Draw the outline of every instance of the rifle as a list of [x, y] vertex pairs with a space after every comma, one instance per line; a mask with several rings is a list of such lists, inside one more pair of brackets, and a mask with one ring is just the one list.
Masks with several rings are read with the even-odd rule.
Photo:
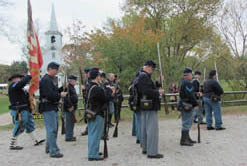
[[[74, 111], [70, 112], [71, 116], [71, 119], [73, 124], [77, 122], [75, 115], [73, 112]], [[67, 89], [68, 95], [68, 100], [70, 100], [70, 96], [69, 85]]]
[[219, 83], [218, 73], [217, 66], [216, 67], [216, 63], [215, 61], [215, 65], [216, 75], [216, 79]]
[[204, 66], [204, 81], [203, 79], [204, 83], [206, 79], [206, 68]]
[[[160, 79], [162, 87], [163, 89], [164, 87], [164, 83], [161, 77], [163, 76], [162, 67], [161, 62], [160, 51], [160, 47], [158, 42], [157, 44], [157, 49], [159, 61], [160, 73]], [[163, 95], [162, 96], [164, 103], [165, 113], [168, 114], [169, 114], [168, 106], [165, 94]]]
[[117, 102], [116, 106], [116, 110], [114, 111], [117, 111], [116, 114], [117, 119], [115, 120], [117, 120], [115, 128], [113, 135], [113, 137], [118, 137], [118, 130], [119, 118], [119, 114], [118, 107], [119, 107]]
[[[198, 133], [198, 143], [201, 143], [200, 128], [200, 123], [199, 119], [201, 115], [200, 116], [202, 110], [201, 111], [199, 110], [198, 111], [198, 121], [197, 125]], [[199, 109], [202, 109], [203, 109], [202, 101], [202, 97], [200, 95], [199, 98]], [[206, 79], [206, 75], [205, 77], [206, 73], [206, 68], [204, 68], [204, 83]], [[199, 92], [201, 92], [201, 85], [199, 88]]]
[[202, 109], [202, 99], [200, 95], [199, 97], [199, 102], [198, 115], [197, 114], [198, 118], [197, 128], [198, 130], [198, 143], [202, 142], [201, 141], [200, 132], [200, 123], [201, 123], [199, 119], [201, 115], [199, 114], [201, 114], [201, 110], [199, 109]]
[[109, 129], [108, 126], [108, 115], [109, 113], [108, 106], [106, 110], [104, 113], [104, 158], [108, 158], [108, 151], [107, 144], [108, 130]]
[[[116, 81], [116, 87], [115, 85], [116, 91], [116, 96], [117, 100], [116, 105], [116, 111], [115, 109], [116, 113], [116, 124], [115, 129], [113, 135], [113, 137], [118, 137], [118, 128], [120, 115], [119, 103], [120, 105], [119, 100], [119, 94], [117, 90], [119, 88], [120, 88], [117, 83]], [[121, 69], [119, 65], [119, 73], [121, 73]]]
[[[61, 116], [62, 126], [61, 133], [62, 135], [65, 134], [66, 130], [65, 132], [65, 127], [64, 112], [64, 97], [62, 97], [62, 101], [61, 112]], [[66, 81], [67, 77], [66, 79], [67, 75], [65, 75], [63, 88], [63, 92], [65, 92]]]
[[[81, 67], [79, 67], [80, 83], [81, 87], [83, 84], [83, 76]], [[82, 91], [82, 88], [80, 88], [80, 95], [81, 93], [83, 97]], [[82, 99], [83, 101], [83, 105], [85, 105], [85, 101], [86, 100]], [[81, 111], [79, 111], [79, 116], [81, 116]]]

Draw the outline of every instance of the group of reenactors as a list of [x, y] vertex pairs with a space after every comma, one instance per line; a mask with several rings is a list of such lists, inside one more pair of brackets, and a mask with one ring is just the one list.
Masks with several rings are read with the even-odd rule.
[[[84, 108], [85, 112], [84, 119], [87, 124], [85, 131], [80, 135], [88, 135], [88, 161], [94, 161], [103, 160], [102, 153], [99, 152], [100, 140], [107, 136], [105, 125], [113, 127], [112, 118], [113, 114], [117, 123], [120, 119], [121, 105], [123, 101], [123, 95], [119, 84], [119, 80], [116, 75], [112, 73], [108, 74], [108, 79], [104, 72], [98, 68], [84, 68], [86, 79], [82, 87]], [[42, 77], [40, 81], [39, 112], [43, 114], [46, 132], [46, 141], [45, 152], [54, 158], [59, 158], [64, 157], [57, 144], [58, 128], [58, 112], [61, 99], [65, 118], [65, 142], [77, 141], [74, 132], [75, 114], [78, 106], [78, 97], [75, 88], [77, 81], [77, 77], [73, 75], [68, 76], [68, 82], [59, 88], [56, 77], [58, 73], [60, 65], [52, 61], [47, 67], [47, 74]], [[222, 125], [220, 98], [224, 91], [216, 80], [216, 70], [210, 71], [208, 80], [204, 82], [203, 91], [200, 85], [200, 71], [195, 71], [193, 80], [192, 69], [187, 67], [183, 72], [184, 77], [181, 81], [179, 88], [179, 96], [178, 109], [181, 113], [182, 124], [181, 133], [180, 145], [185, 146], [192, 146], [197, 142], [192, 140], [189, 134], [194, 118], [198, 117], [198, 123], [204, 124], [203, 120], [202, 107], [201, 101], [203, 101], [206, 115], [207, 130], [222, 130], [226, 129]], [[138, 95], [137, 109], [134, 112], [133, 135], [136, 134], [136, 143], [141, 144], [142, 153], [148, 157], [158, 159], [163, 158], [163, 155], [158, 152], [158, 137], [159, 133], [158, 124], [158, 112], [161, 107], [160, 97], [165, 93], [164, 89], [160, 88], [163, 77], [156, 82], [151, 79], [156, 67], [156, 63], [152, 60], [148, 60], [137, 74], [134, 80]], [[15, 74], [9, 78], [10, 83], [8, 92], [11, 105], [10, 108], [14, 123], [14, 127], [10, 145], [10, 150], [20, 150], [23, 148], [17, 144], [17, 139], [19, 135], [25, 131], [29, 134], [35, 145], [40, 145], [44, 140], [38, 140], [34, 133], [35, 128], [30, 107], [29, 96], [24, 87], [31, 81], [31, 76], [28, 75], [24, 76], [19, 74]], [[212, 113], [214, 113], [215, 121], [215, 129], [212, 125]]]

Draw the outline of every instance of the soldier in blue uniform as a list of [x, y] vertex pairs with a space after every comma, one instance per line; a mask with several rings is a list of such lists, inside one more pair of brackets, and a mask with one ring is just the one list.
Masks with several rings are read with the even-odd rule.
[[91, 110], [96, 113], [96, 117], [92, 119], [88, 119], [88, 160], [91, 161], [96, 161], [105, 159], [101, 157], [100, 156], [99, 150], [100, 144], [100, 140], [104, 130], [104, 111], [106, 111], [107, 107], [105, 106], [109, 101], [111, 94], [113, 93], [111, 89], [107, 88], [104, 92], [104, 90], [100, 85], [101, 78], [100, 77], [99, 69], [97, 68], [93, 68], [90, 70], [90, 74], [91, 82], [88, 89], [87, 93], [87, 97], [88, 103], [87, 108]]
[[[150, 60], [145, 63], [142, 71], [138, 77], [138, 80], [137, 87], [139, 104], [137, 110], [142, 111], [141, 114], [141, 123], [138, 125], [141, 125], [141, 140], [140, 140], [142, 147], [142, 153], [147, 155], [148, 158], [153, 158], [158, 159], [163, 158], [163, 155], [158, 153], [158, 110], [160, 110], [160, 94], [161, 94], [165, 93], [163, 89], [158, 89], [158, 85], [152, 81], [151, 76], [153, 73], [156, 66], [155, 62], [154, 61]], [[138, 132], [137, 130], [137, 135], [139, 135]], [[138, 117], [136, 120], [138, 121]]]
[[52, 63], [49, 63], [47, 68], [48, 72], [41, 80], [40, 83], [40, 113], [41, 111], [44, 117], [44, 122], [46, 130], [47, 141], [46, 146], [46, 153], [50, 153], [50, 157], [56, 158], [60, 158], [64, 156], [60, 152], [60, 150], [57, 145], [58, 124], [58, 107], [59, 101], [61, 97], [65, 97], [67, 94], [67, 92], [61, 92], [63, 91], [58, 89], [56, 76], [58, 72], [59, 66], [60, 65], [54, 62], [50, 62]]
[[[86, 108], [87, 99], [86, 96], [86, 89], [87, 89], [89, 85], [91, 80], [90, 79], [90, 68], [86, 67], [85, 66], [84, 73], [85, 71], [85, 76], [86, 78], [83, 85], [82, 86], [83, 99], [84, 107], [84, 111]], [[87, 125], [85, 129], [81, 134], [81, 136], [85, 136], [88, 135], [88, 127]], [[87, 123], [86, 116], [86, 114], [84, 114], [84, 122]]]
[[[224, 92], [223, 88], [220, 85], [216, 79], [216, 70], [211, 70], [209, 74], [209, 78], [208, 80], [204, 82], [204, 95], [203, 97], [206, 115], [207, 129], [208, 130], [214, 130], [214, 129], [218, 130], [218, 131], [227, 129], [224, 127], [222, 127], [223, 122], [222, 121], [221, 108], [221, 104], [220, 99], [221, 101], [221, 96]], [[212, 125], [213, 120], [212, 119], [212, 113], [214, 113], [215, 123], [215, 128]]]
[[35, 128], [35, 126], [30, 108], [29, 95], [27, 91], [23, 89], [30, 81], [32, 76], [28, 75], [24, 76], [20, 74], [13, 74], [9, 79], [10, 82], [11, 80], [11, 84], [9, 86], [8, 93], [10, 104], [11, 102], [10, 108], [12, 119], [13, 117], [14, 127], [10, 145], [10, 150], [20, 150], [24, 148], [22, 147], [17, 145], [17, 140], [18, 136], [24, 132], [26, 129], [26, 132], [31, 138], [34, 143], [34, 145], [40, 145], [45, 140], [38, 141], [35, 136], [34, 132]]
[[[193, 90], [195, 94], [196, 98], [198, 101], [199, 102], [202, 92], [201, 94], [200, 83], [201, 72], [198, 70], [194, 72], [194, 79], [192, 80]], [[193, 117], [194, 123], [198, 123], [199, 120], [200, 125], [201, 124], [205, 124], [207, 123], [203, 122], [203, 109], [201, 105], [199, 105], [198, 110], [193, 110]], [[198, 118], [198, 122], [196, 119]]]
[[[113, 127], [115, 126], [111, 123], [112, 119], [112, 116], [115, 112], [116, 111], [115, 108], [114, 102], [116, 98], [116, 94], [114, 93], [111, 97], [109, 103], [109, 112], [108, 123], [109, 127]], [[113, 88], [113, 87], [115, 88], [116, 86], [114, 82], [115, 78], [115, 74], [111, 73], [109, 73], [108, 76], [108, 82], [104, 84], [106, 85], [104, 86], [108, 86]]]
[[64, 102], [65, 114], [65, 130], [66, 128], [65, 137], [65, 141], [71, 142], [72, 141], [76, 141], [76, 137], [74, 137], [74, 124], [76, 121], [75, 117], [75, 113], [77, 108], [78, 98], [78, 96], [76, 92], [75, 88], [77, 77], [73, 75], [68, 76], [69, 82], [67, 89], [68, 94], [67, 95], [65, 98]]
[[192, 78], [192, 69], [188, 67], [184, 69], [184, 77], [181, 82], [180, 85], [179, 94], [180, 98], [178, 110], [181, 112], [182, 122], [182, 127], [180, 145], [183, 146], [193, 146], [194, 143], [196, 143], [196, 141], [194, 141], [190, 138], [189, 131], [191, 129], [193, 120], [193, 109], [196, 110], [198, 109], [198, 105], [193, 88], [193, 86], [191, 82]]

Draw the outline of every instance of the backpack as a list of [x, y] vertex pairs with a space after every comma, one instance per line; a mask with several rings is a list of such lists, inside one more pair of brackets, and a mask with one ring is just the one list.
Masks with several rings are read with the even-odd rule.
[[138, 75], [132, 82], [129, 88], [129, 96], [130, 94], [128, 101], [129, 106], [132, 112], [133, 111], [137, 111], [138, 99], [138, 93], [137, 86], [139, 78]]
[[129, 96], [130, 94], [128, 101], [129, 106], [131, 110], [132, 111], [136, 111], [137, 109], [138, 95], [136, 86], [132, 83], [129, 88]]

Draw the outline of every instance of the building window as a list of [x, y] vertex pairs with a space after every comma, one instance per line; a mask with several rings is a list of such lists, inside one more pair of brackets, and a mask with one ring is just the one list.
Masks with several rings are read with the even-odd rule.
[[55, 59], [56, 57], [56, 55], [54, 51], [52, 54], [52, 59]]
[[55, 36], [51, 36], [51, 43], [55, 43], [56, 41], [56, 40]]

